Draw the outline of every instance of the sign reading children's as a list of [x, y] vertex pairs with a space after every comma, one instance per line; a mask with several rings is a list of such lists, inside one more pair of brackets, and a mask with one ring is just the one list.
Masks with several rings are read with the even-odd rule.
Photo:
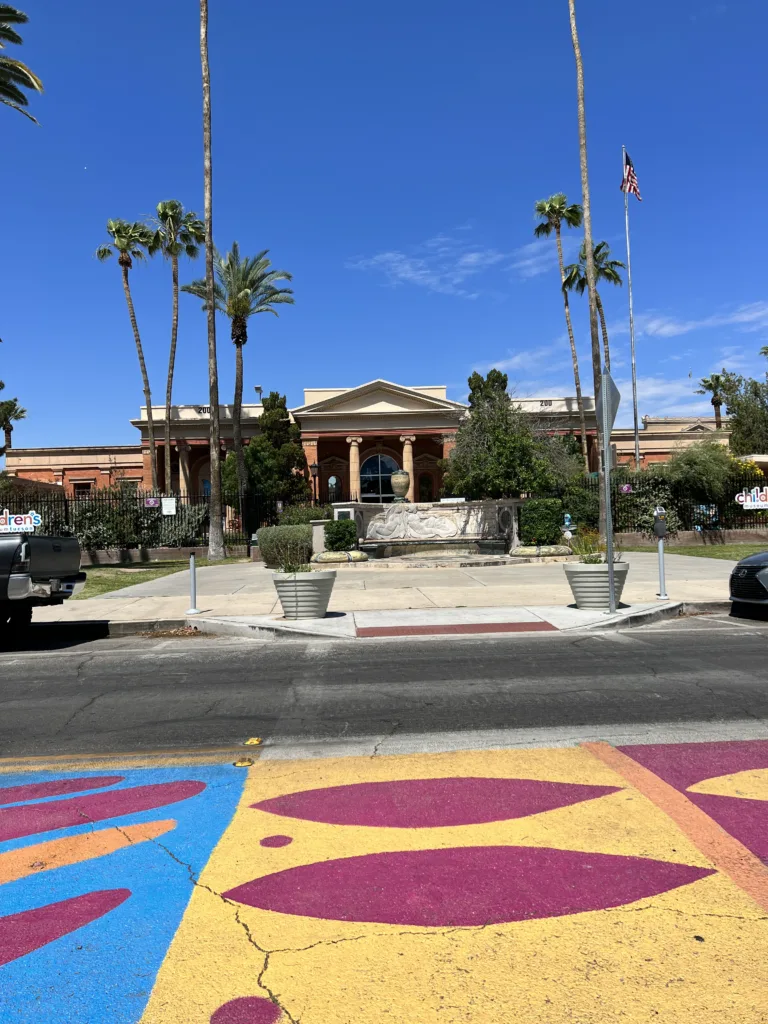
[[761, 488], [757, 486], [748, 491], [745, 489], [735, 495], [735, 500], [746, 509], [768, 509], [768, 485]]
[[11, 513], [7, 508], [0, 513], [0, 534], [19, 533], [28, 533], [32, 532], [42, 524], [42, 518], [40, 514], [33, 510], [22, 514]]

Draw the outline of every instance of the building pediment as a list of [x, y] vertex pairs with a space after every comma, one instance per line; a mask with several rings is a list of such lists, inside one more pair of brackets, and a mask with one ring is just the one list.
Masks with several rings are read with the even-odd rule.
[[[322, 397], [317, 401], [312, 401], [291, 411], [298, 421], [308, 417], [339, 416], [382, 416], [445, 413], [460, 415], [467, 407], [439, 396], [445, 389], [436, 387], [420, 389], [408, 387], [381, 380], [377, 380], [354, 388], [327, 393], [328, 397]], [[304, 397], [312, 398], [311, 392]]]

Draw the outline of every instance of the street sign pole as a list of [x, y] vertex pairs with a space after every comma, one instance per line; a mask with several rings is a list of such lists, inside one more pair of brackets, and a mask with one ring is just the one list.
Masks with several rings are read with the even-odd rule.
[[617, 391], [606, 368], [604, 368], [601, 378], [601, 426], [603, 442], [603, 471], [605, 487], [606, 558], [608, 569], [609, 595], [609, 611], [612, 615], [616, 611], [615, 582], [611, 490], [611, 459], [610, 436], [618, 405], [618, 401], [612, 402], [611, 384], [615, 393]]

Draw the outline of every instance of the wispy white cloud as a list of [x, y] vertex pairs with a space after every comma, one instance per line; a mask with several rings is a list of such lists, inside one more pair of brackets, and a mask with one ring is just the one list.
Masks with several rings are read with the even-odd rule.
[[528, 373], [537, 369], [545, 369], [550, 373], [554, 373], [572, 366], [568, 353], [568, 339], [564, 336], [555, 342], [530, 349], [525, 349], [518, 352], [509, 352], [503, 357], [492, 361], [476, 364], [473, 368], [483, 373], [487, 373], [490, 369], [495, 368], [513, 375], [521, 371]]
[[[513, 258], [509, 268], [516, 272], [521, 278], [528, 279], [555, 270], [558, 265], [557, 247], [553, 238], [537, 239], [514, 250], [511, 254]], [[567, 260], [575, 255], [580, 243], [577, 238], [565, 235], [562, 240], [564, 256]]]
[[661, 314], [641, 314], [636, 321], [637, 333], [665, 338], [684, 335], [700, 329], [734, 326], [748, 333], [768, 329], [768, 301], [759, 301], [753, 303], [742, 305], [733, 310], [714, 314], [703, 318], [683, 320]]
[[[504, 261], [509, 255], [490, 247], [483, 247], [449, 235], [439, 234], [408, 251], [394, 250], [383, 251], [370, 257], [360, 258], [346, 262], [347, 269], [379, 272], [383, 274], [389, 285], [394, 287], [404, 284], [411, 284], [436, 293], [453, 295], [471, 299], [477, 298], [480, 293], [476, 288], [467, 287], [465, 283]], [[466, 230], [462, 227], [456, 230]]]

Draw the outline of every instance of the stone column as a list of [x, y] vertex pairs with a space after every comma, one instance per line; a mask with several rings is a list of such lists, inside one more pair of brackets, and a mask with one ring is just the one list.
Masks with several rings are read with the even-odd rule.
[[362, 436], [350, 436], [346, 438], [347, 442], [350, 446], [349, 463], [349, 500], [355, 502], [360, 501], [360, 461], [359, 446], [362, 442]]
[[413, 454], [413, 444], [416, 438], [414, 434], [400, 436], [400, 440], [403, 445], [403, 468], [409, 475], [409, 487], [406, 498], [409, 502], [415, 502], [415, 484]]
[[190, 446], [182, 442], [178, 442], [175, 447], [179, 457], [179, 492], [182, 497], [188, 496], [190, 492]]

